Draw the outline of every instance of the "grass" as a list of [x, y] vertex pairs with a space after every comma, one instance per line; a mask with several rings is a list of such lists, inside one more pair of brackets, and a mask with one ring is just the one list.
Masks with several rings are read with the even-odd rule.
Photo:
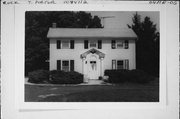
[[28, 102], [158, 102], [159, 100], [159, 85], [155, 83], [145, 84], [141, 84], [123, 83], [125, 84], [113, 85], [90, 85], [64, 86], [47, 86], [29, 85], [25, 85], [25, 101]]

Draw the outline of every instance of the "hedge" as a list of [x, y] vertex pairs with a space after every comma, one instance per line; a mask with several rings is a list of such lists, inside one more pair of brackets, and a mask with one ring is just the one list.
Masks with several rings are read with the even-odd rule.
[[47, 70], [36, 70], [28, 73], [28, 78], [29, 76], [28, 82], [35, 83], [42, 83], [49, 82], [49, 71]]
[[145, 72], [141, 70], [136, 69], [134, 70], [105, 70], [105, 75], [108, 76], [109, 76], [108, 82], [111, 83], [119, 83], [128, 82], [139, 83], [144, 84], [142, 83], [147, 83], [155, 79], [155, 78], [151, 76]]
[[152, 76], [145, 72], [141, 70], [131, 70], [130, 75], [133, 77], [129, 80], [132, 82], [141, 83], [149, 83], [149, 82], [154, 80], [156, 78]]
[[109, 78], [109, 80], [108, 78], [109, 83], [121, 83], [126, 81], [127, 79], [126, 75], [127, 77], [126, 72], [127, 74], [128, 70], [105, 70], [105, 75], [110, 77]]
[[50, 73], [50, 82], [54, 84], [78, 84], [83, 82], [83, 75], [77, 72], [73, 71], [67, 72], [56, 70], [52, 71]]

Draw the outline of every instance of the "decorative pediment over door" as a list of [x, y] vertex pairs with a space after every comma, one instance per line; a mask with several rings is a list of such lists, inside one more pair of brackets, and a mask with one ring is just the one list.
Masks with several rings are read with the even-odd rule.
[[104, 58], [105, 56], [105, 54], [94, 48], [91, 49], [87, 51], [82, 54], [81, 53], [81, 58], [86, 58], [87, 55], [91, 53], [93, 54], [97, 54], [99, 57], [100, 58]]

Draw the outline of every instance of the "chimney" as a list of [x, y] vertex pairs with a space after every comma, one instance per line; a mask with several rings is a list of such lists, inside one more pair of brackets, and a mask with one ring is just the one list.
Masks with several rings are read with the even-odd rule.
[[52, 23], [52, 28], [56, 28], [57, 26], [57, 24], [56, 23]]

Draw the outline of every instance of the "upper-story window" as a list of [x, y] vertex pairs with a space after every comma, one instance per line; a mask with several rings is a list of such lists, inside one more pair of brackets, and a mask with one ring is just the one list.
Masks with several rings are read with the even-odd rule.
[[116, 48], [123, 48], [123, 41], [118, 41], [116, 44]]
[[68, 40], [63, 40], [62, 43], [62, 49], [69, 49], [70, 44]]
[[57, 40], [56, 45], [58, 50], [59, 49], [74, 49], [74, 40]]
[[84, 49], [93, 48], [103, 49], [102, 48], [102, 41], [100, 40], [89, 40], [91, 41], [87, 40], [84, 40]]
[[127, 40], [125, 40], [124, 44], [125, 42], [125, 47], [124, 45], [125, 49], [127, 49], [129, 48], [129, 41]]
[[90, 41], [89, 46], [91, 48], [96, 48], [98, 46], [96, 44], [98, 43], [95, 41]]
[[117, 49], [121, 48], [128, 49], [129, 47], [129, 41], [128, 40], [122, 41], [116, 40], [112, 40], [111, 43], [111, 48], [113, 49]]

